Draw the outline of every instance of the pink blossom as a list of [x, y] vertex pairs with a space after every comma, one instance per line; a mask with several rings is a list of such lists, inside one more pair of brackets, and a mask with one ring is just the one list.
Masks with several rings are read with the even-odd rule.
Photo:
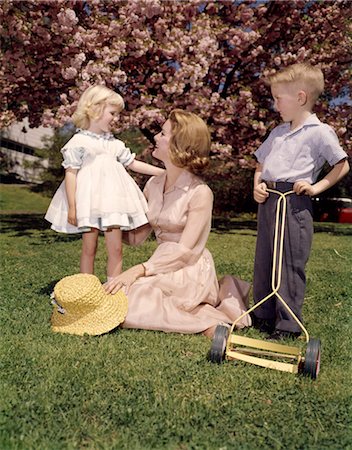
[[154, 129], [155, 123], [165, 118], [170, 110], [176, 107], [187, 109], [199, 114], [211, 124], [213, 141], [231, 147], [232, 163], [237, 167], [241, 158], [246, 161], [278, 118], [270, 109], [270, 90], [261, 80], [286, 65], [306, 60], [323, 68], [326, 81], [327, 98], [322, 97], [316, 107], [318, 115], [335, 128], [341, 136], [345, 146], [351, 143], [351, 131], [347, 124], [352, 110], [348, 105], [331, 108], [326, 100], [330, 96], [339, 96], [343, 87], [350, 90], [351, 83], [346, 56], [351, 51], [348, 39], [347, 2], [308, 2], [276, 2], [274, 9], [260, 2], [221, 2], [198, 0], [176, 1], [148, 0], [89, 0], [87, 9], [84, 2], [72, 0], [28, 0], [28, 8], [23, 8], [20, 1], [8, 0], [0, 4], [0, 33], [2, 41], [0, 76], [0, 125], [24, 114], [22, 105], [28, 105], [30, 120], [38, 125], [42, 121], [56, 127], [63, 124], [71, 116], [80, 95], [90, 84], [101, 83], [113, 88], [122, 86], [128, 109], [121, 116], [116, 128], [122, 130], [132, 126]]
[[248, 22], [254, 15], [254, 13], [253, 8], [244, 8], [241, 13], [241, 20], [244, 22]]
[[78, 19], [74, 10], [70, 9], [62, 9], [60, 13], [57, 16], [58, 22], [61, 27], [62, 30], [68, 31], [72, 30], [74, 25], [78, 23]]
[[347, 132], [347, 128], [345, 127], [342, 127], [338, 128], [336, 132], [338, 136], [342, 136]]
[[73, 60], [71, 60], [72, 67], [73, 67], [76, 69], [80, 69], [80, 68], [86, 59], [86, 57], [85, 53], [81, 52], [82, 53], [77, 54]]
[[62, 70], [62, 74], [63, 78], [67, 80], [74, 79], [77, 75], [77, 69], [73, 67], [69, 67], [67, 68]]

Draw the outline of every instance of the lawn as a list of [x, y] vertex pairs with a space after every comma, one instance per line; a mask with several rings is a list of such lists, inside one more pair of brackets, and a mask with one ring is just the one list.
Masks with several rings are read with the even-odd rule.
[[[287, 373], [270, 370], [243, 363], [226, 362], [218, 367], [206, 359], [212, 341], [201, 335], [186, 335], [134, 330], [120, 330], [98, 337], [83, 337], [55, 334], [50, 329], [51, 306], [49, 296], [55, 283], [64, 276], [78, 272], [81, 240], [77, 237], [58, 235], [49, 229], [42, 217], [48, 201], [24, 187], [19, 188], [19, 196], [8, 197], [18, 188], [0, 185], [1, 208], [7, 212], [1, 215], [1, 331], [0, 449], [30, 449], [168, 449], [172, 450], [211, 449], [298, 449], [352, 449], [351, 397], [352, 391], [351, 367], [352, 227], [331, 227], [332, 232], [315, 232], [313, 248], [307, 270], [308, 284], [304, 309], [305, 324], [311, 336], [322, 340], [322, 362], [321, 371], [316, 381]], [[208, 244], [220, 275], [232, 273], [251, 281], [256, 231], [233, 222], [230, 227], [221, 226], [212, 231]], [[147, 258], [156, 246], [152, 239], [140, 248], [124, 248], [124, 266], [128, 267]], [[103, 282], [105, 274], [105, 247], [101, 238], [95, 272]], [[253, 335], [260, 337], [255, 330], [248, 330]]]
[[15, 213], [28, 212], [32, 213], [36, 212], [41, 213], [47, 209], [51, 199], [30, 191], [26, 185], [22, 184], [14, 185], [0, 184], [0, 210], [7, 213], [13, 212]]

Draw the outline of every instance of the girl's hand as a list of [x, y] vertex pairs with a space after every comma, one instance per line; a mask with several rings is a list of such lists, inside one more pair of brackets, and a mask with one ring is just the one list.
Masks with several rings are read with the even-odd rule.
[[267, 191], [267, 186], [264, 181], [255, 186], [253, 192], [253, 194], [254, 198], [257, 203], [263, 203], [265, 202], [269, 195], [269, 194]]
[[145, 275], [145, 268], [143, 264], [138, 264], [125, 271], [116, 277], [112, 280], [104, 284], [104, 287], [107, 293], [115, 294], [119, 289], [125, 288], [126, 295], [130, 287], [137, 279]]
[[72, 225], [77, 226], [76, 208], [74, 207], [69, 207], [68, 212], [68, 223], [70, 223]]

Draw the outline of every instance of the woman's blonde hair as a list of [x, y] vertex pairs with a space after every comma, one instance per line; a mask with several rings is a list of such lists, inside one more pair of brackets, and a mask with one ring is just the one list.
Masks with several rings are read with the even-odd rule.
[[268, 77], [267, 81], [270, 86], [280, 83], [292, 83], [297, 82], [302, 84], [303, 90], [305, 90], [310, 98], [310, 101], [314, 103], [324, 90], [324, 77], [320, 68], [306, 63], [298, 63], [289, 66], [274, 74]]
[[169, 119], [171, 123], [170, 156], [172, 162], [178, 167], [185, 168], [195, 174], [201, 173], [209, 163], [209, 154], [211, 142], [209, 130], [205, 122], [195, 114], [184, 110], [176, 109], [170, 112]]
[[124, 107], [124, 102], [121, 96], [117, 93], [103, 85], [95, 85], [85, 90], [78, 102], [76, 110], [72, 117], [73, 123], [78, 127], [84, 129], [89, 129], [90, 121], [99, 119], [103, 112], [104, 107], [109, 104], [118, 107], [120, 112]]

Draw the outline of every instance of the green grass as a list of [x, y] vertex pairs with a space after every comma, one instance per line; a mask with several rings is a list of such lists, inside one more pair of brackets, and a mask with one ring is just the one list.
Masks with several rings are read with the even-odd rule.
[[31, 192], [26, 185], [0, 184], [0, 211], [18, 211], [43, 212], [47, 209], [51, 199], [43, 196], [37, 193]]
[[[305, 324], [310, 334], [322, 340], [322, 365], [320, 375], [316, 381], [247, 364], [227, 362], [220, 366], [207, 362], [210, 340], [201, 335], [186, 335], [137, 330], [120, 330], [98, 337], [81, 337], [56, 334], [51, 331], [49, 295], [55, 282], [67, 275], [78, 271], [81, 241], [78, 237], [59, 235], [49, 230], [39, 211], [39, 200], [31, 205], [21, 204], [23, 210], [35, 210], [34, 214], [2, 214], [1, 219], [1, 320], [0, 449], [168, 449], [172, 450], [209, 449], [317, 449], [352, 449], [351, 416], [351, 308], [352, 288], [351, 279], [352, 247], [351, 236], [324, 232], [315, 234], [313, 249], [307, 270], [308, 286], [304, 310]], [[251, 281], [256, 231], [245, 228], [212, 231], [208, 246], [213, 254], [219, 274], [232, 273]], [[139, 248], [125, 248], [124, 263], [126, 267], [146, 259], [155, 247], [155, 242], [151, 240]], [[101, 238], [95, 271], [103, 282], [105, 275], [105, 247]]]

